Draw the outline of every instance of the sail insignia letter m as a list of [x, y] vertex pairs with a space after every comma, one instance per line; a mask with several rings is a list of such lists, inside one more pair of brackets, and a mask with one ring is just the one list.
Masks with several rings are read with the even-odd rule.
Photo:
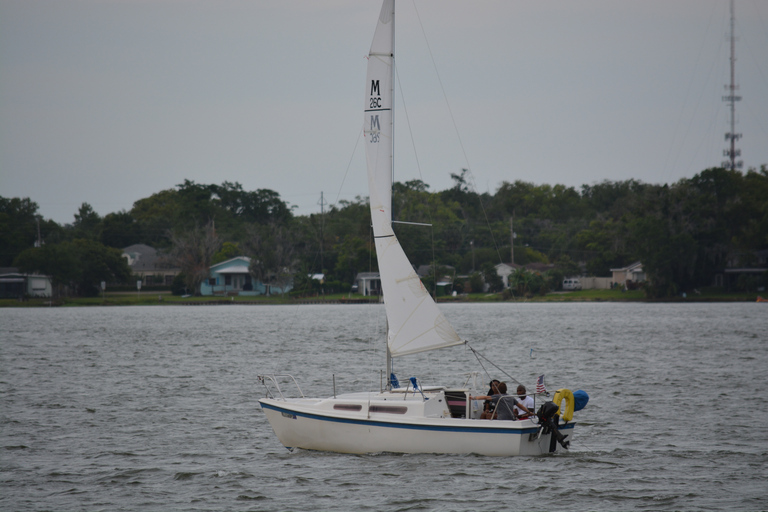
[[380, 135], [380, 129], [379, 116], [376, 114], [371, 114], [370, 123], [370, 128], [369, 132], [371, 136], [370, 143], [378, 143]]

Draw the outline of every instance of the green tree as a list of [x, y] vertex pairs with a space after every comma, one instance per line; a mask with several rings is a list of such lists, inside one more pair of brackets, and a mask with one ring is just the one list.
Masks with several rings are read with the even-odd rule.
[[569, 255], [563, 255], [555, 262], [555, 268], [559, 269], [565, 277], [570, 277], [577, 276], [581, 274], [581, 270], [578, 264], [571, 259]]
[[173, 231], [181, 232], [185, 230], [182, 225], [177, 226], [176, 219], [177, 215], [180, 210], [180, 200], [178, 192], [172, 189], [166, 189], [134, 202], [133, 207], [130, 212], [138, 225], [143, 237], [143, 243], [156, 247], [167, 247], [171, 239], [167, 234]]
[[208, 278], [214, 254], [220, 249], [221, 241], [217, 234], [212, 221], [203, 226], [181, 232], [175, 232], [171, 234], [172, 245], [169, 255], [170, 261], [180, 268], [185, 277], [188, 290], [195, 295], [200, 295], [200, 287], [204, 280]]
[[536, 294], [542, 294], [548, 291], [545, 278], [539, 273], [530, 271], [521, 266], [510, 274], [509, 278], [510, 289], [514, 291], [518, 296], [530, 296]]
[[482, 293], [484, 289], [484, 283], [482, 273], [478, 271], [470, 273], [468, 281], [468, 290], [464, 290], [470, 293]]
[[38, 205], [28, 198], [8, 198], [0, 197], [0, 266], [10, 266], [18, 254], [24, 250], [34, 246], [37, 236], [37, 223], [39, 218], [37, 214]]
[[221, 247], [221, 249], [214, 254], [211, 261], [211, 265], [215, 265], [219, 263], [223, 262], [236, 257], [242, 255], [242, 252], [237, 243], [228, 242], [224, 242]]
[[77, 263], [76, 287], [78, 295], [91, 296], [98, 295], [101, 281], [109, 283], [127, 283], [132, 275], [126, 259], [122, 257], [122, 250], [108, 247], [96, 241], [83, 239], [77, 239], [68, 243], [75, 256]]
[[340, 243], [336, 245], [337, 258], [334, 273], [337, 279], [351, 283], [359, 272], [374, 271], [378, 269], [376, 257], [373, 247], [368, 242], [357, 236], [349, 235], [351, 236], [344, 237]]
[[611, 268], [617, 268], [630, 263], [627, 253], [626, 244], [627, 235], [626, 230], [626, 223], [612, 219], [595, 219], [590, 222], [588, 228], [581, 230], [576, 236], [577, 246], [586, 257], [586, 270], [589, 275], [598, 276], [609, 276]]
[[104, 216], [101, 222], [100, 238], [100, 242], [107, 246], [123, 249], [131, 245], [141, 243], [144, 239], [140, 226], [131, 213], [125, 211], [121, 211], [116, 213], [110, 213]]
[[489, 292], [493, 293], [502, 291], [503, 287], [503, 279], [499, 276], [495, 267], [492, 263], [488, 262], [482, 264], [481, 271]]
[[58, 244], [47, 244], [37, 248], [29, 248], [18, 254], [13, 263], [24, 273], [37, 273], [51, 277], [54, 296], [61, 296], [64, 287], [76, 282], [78, 273], [78, 263], [75, 253], [69, 246], [69, 242]]
[[131, 270], [120, 250], [108, 247], [96, 241], [84, 239], [77, 239], [59, 244], [52, 244], [23, 251], [16, 259], [15, 263], [22, 272], [36, 272], [51, 276], [55, 288], [68, 287], [75, 295], [92, 296], [98, 295], [101, 281], [112, 283], [127, 283], [131, 275]]
[[286, 226], [273, 222], [262, 226], [253, 225], [248, 229], [249, 237], [246, 243], [246, 250], [251, 258], [250, 271], [256, 278], [264, 283], [280, 288], [283, 294], [292, 282], [293, 277], [300, 262], [297, 256], [297, 241], [294, 233]]
[[73, 238], [96, 240], [100, 240], [101, 221], [101, 217], [95, 212], [90, 204], [84, 201], [81, 205], [76, 214], [74, 214], [75, 221], [72, 225], [72, 232]]

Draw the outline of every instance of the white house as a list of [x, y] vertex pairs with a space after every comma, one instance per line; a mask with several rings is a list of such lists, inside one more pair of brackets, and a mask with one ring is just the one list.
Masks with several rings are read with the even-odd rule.
[[495, 267], [497, 274], [502, 278], [504, 289], [509, 288], [509, 276], [519, 268], [523, 266], [522, 265], [511, 263], [512, 264], [504, 263], [498, 263]]
[[245, 256], [239, 256], [211, 266], [209, 272], [209, 278], [201, 284], [201, 295], [249, 296], [279, 294], [289, 291], [293, 287], [289, 284], [283, 289], [273, 285], [266, 284], [252, 278], [249, 270], [251, 259]]
[[377, 295], [381, 295], [381, 280], [379, 272], [361, 272], [356, 275], [352, 287], [352, 292], [359, 293], [365, 296]]
[[20, 298], [25, 296], [36, 297], [52, 297], [52, 281], [49, 276], [34, 274], [24, 274], [19, 272], [17, 268], [13, 267], [0, 268], [0, 298]]
[[632, 281], [637, 283], [645, 281], [646, 277], [642, 267], [642, 263], [638, 261], [626, 267], [611, 269], [613, 282], [620, 284], [624, 284], [628, 281]]

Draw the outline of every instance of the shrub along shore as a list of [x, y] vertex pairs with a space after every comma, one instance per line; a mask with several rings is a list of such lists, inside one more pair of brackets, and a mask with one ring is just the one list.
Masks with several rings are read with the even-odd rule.
[[[86, 298], [72, 297], [58, 298], [0, 299], [0, 307], [66, 307], [99, 306], [228, 305], [291, 305], [314, 304], [362, 304], [379, 302], [379, 297], [366, 297], [356, 294], [344, 294], [322, 295], [310, 297], [271, 296], [241, 297], [212, 297], [176, 296], [166, 292], [107, 292], [103, 296]], [[727, 292], [716, 289], [661, 299], [649, 299], [639, 290], [622, 291], [618, 290], [587, 290], [567, 292], [557, 292], [533, 296], [512, 296], [508, 293], [472, 294], [437, 297], [440, 303], [462, 302], [485, 303], [512, 302], [516, 303], [529, 302], [535, 303], [580, 302], [755, 302], [759, 294], [738, 292]]]

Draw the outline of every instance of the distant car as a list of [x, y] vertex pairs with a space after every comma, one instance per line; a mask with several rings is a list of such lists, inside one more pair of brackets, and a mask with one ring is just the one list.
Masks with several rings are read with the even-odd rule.
[[579, 290], [583, 289], [579, 279], [573, 278], [568, 278], [563, 280], [563, 290], [570, 291]]

